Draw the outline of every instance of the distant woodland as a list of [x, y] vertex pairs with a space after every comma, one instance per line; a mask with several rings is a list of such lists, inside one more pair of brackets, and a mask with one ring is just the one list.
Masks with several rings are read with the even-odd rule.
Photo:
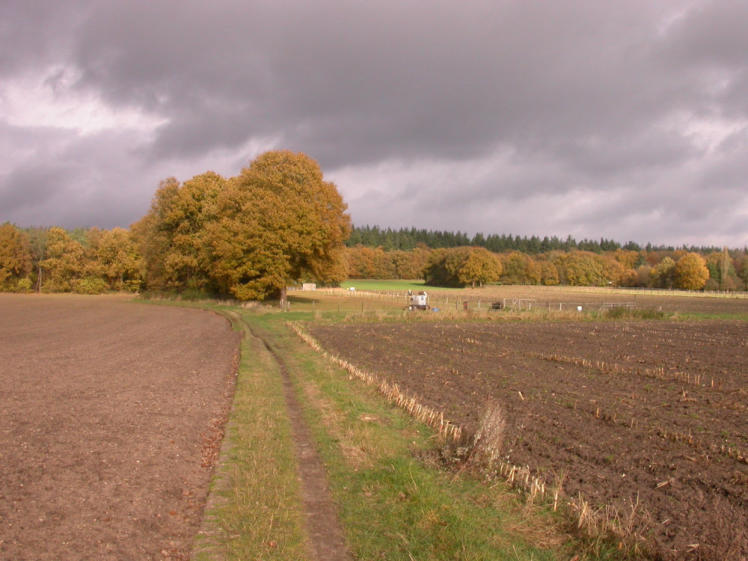
[[[377, 226], [355, 227], [345, 244], [349, 247], [360, 245], [371, 247], [380, 247], [386, 251], [393, 250], [411, 250], [422, 245], [434, 249], [470, 246], [483, 247], [495, 253], [517, 251], [531, 255], [535, 255], [552, 251], [566, 251], [579, 250], [599, 253], [621, 249], [637, 251], [676, 251], [674, 246], [653, 246], [650, 242], [643, 247], [632, 241], [622, 244], [613, 240], [583, 240], [578, 242], [571, 236], [561, 239], [556, 236], [539, 238], [538, 236], [524, 237], [507, 234], [488, 234], [478, 233], [471, 237], [464, 233], [411, 228], [394, 229], [390, 228], [383, 229]], [[688, 247], [684, 246], [680, 249], [706, 254], [722, 251], [721, 247], [704, 246], [700, 247]]]
[[413, 228], [397, 230], [367, 226], [354, 228], [347, 242], [348, 278], [408, 279], [421, 277], [431, 284], [463, 286], [498, 282], [504, 284], [641, 287], [670, 289], [743, 291], [748, 289], [748, 248], [734, 249], [711, 247], [673, 247], [648, 244], [641, 246], [633, 242], [623, 244], [607, 239], [577, 241], [570, 236], [564, 239], [556, 237], [526, 237], [479, 233], [472, 237], [460, 232], [421, 230]]
[[333, 287], [347, 278], [424, 279], [428, 284], [447, 286], [479, 286], [490, 283], [538, 285], [612, 286], [699, 290], [747, 291], [748, 287], [748, 248], [639, 246], [631, 241], [623, 245], [611, 240], [585, 240], [477, 234], [413, 229], [382, 229], [376, 226], [352, 227], [344, 203], [334, 184], [324, 181], [318, 164], [303, 154], [275, 151], [263, 154], [232, 179], [208, 171], [183, 183], [171, 178], [161, 182], [147, 215], [127, 229], [20, 228], [10, 223], [0, 224], [0, 290], [19, 292], [71, 292], [93, 294], [115, 291], [179, 293], [191, 297], [218, 296], [243, 300], [285, 298], [285, 288], [308, 280]]

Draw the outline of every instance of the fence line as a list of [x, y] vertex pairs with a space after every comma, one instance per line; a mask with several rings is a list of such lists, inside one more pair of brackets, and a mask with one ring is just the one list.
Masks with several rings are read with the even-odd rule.
[[[456, 311], [500, 309], [496, 304], [500, 304], [500, 308], [513, 311], [557, 311], [609, 310], [615, 308], [637, 309], [637, 302], [585, 301], [576, 302], [569, 301], [539, 300], [535, 298], [502, 297], [498, 295], [494, 298], [472, 295], [452, 295], [439, 292], [429, 292], [429, 303], [432, 308], [442, 307], [448, 309], [453, 305]], [[313, 291], [308, 291], [309, 294], [316, 293], [346, 297], [353, 299], [373, 299], [394, 301], [401, 300], [404, 309], [408, 304], [408, 296], [407, 291], [382, 291], [350, 290], [339, 288], [318, 288]]]

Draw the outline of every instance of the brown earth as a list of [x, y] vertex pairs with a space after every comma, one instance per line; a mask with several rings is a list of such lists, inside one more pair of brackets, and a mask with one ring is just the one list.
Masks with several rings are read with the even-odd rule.
[[142, 305], [111, 297], [39, 296], [0, 296], [0, 560], [142, 560], [187, 559], [200, 523], [210, 478], [232, 394], [238, 338], [223, 317], [190, 309]]
[[498, 401], [508, 423], [501, 454], [514, 465], [527, 465], [551, 484], [561, 476], [564, 490], [570, 497], [581, 493], [596, 509], [611, 504], [631, 525], [630, 530], [642, 536], [666, 559], [743, 560], [748, 556], [748, 399], [748, 324], [744, 322], [627, 322], [504, 322], [317, 325], [309, 330], [331, 352], [396, 383], [424, 404], [445, 412], [445, 416], [475, 432], [486, 405]]

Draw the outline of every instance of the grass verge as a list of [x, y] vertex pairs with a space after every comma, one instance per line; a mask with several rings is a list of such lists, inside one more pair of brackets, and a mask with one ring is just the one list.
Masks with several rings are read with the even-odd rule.
[[275, 362], [259, 340], [245, 336], [242, 345], [234, 400], [219, 464], [213, 482], [202, 531], [195, 542], [195, 561], [222, 560], [305, 560], [304, 541], [296, 464], [288, 417], [283, 414], [286, 406], [280, 377]]
[[450, 291], [461, 290], [456, 288], [431, 286], [426, 284], [423, 280], [388, 280], [366, 279], [350, 279], [341, 283], [341, 287], [346, 289], [355, 288], [356, 290], [371, 291], [403, 291], [412, 290], [414, 291], [427, 290]]
[[410, 560], [415, 559], [442, 560], [514, 560], [615, 559], [619, 557], [615, 551], [600, 544], [581, 543], [566, 533], [563, 520], [546, 506], [529, 504], [502, 483], [494, 481], [489, 486], [465, 475], [441, 469], [436, 461], [434, 432], [400, 410], [388, 405], [373, 389], [348, 378], [347, 374], [323, 360], [299, 341], [283, 322], [297, 314], [257, 316], [247, 312], [244, 318], [266, 337], [287, 362], [297, 392], [328, 473], [332, 493], [339, 505], [341, 520], [351, 550], [358, 559]]

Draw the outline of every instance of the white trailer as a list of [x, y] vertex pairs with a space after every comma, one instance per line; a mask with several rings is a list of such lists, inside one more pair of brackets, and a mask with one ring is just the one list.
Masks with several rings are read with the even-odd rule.
[[428, 303], [428, 294], [424, 291], [415, 292], [408, 290], [408, 301], [407, 310], [428, 310], [430, 307]]

